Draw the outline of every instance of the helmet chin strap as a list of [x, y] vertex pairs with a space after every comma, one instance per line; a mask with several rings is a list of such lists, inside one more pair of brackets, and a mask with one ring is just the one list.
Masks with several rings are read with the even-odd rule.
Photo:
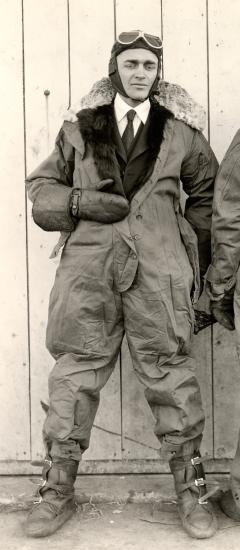
[[[129, 94], [128, 96], [123, 86], [119, 73], [117, 65], [116, 58], [112, 58], [109, 63], [109, 76], [111, 80], [113, 86], [116, 91], [117, 92], [121, 95], [125, 97], [130, 99]], [[160, 79], [159, 74], [158, 74], [154, 82], [153, 83], [148, 95], [148, 97], [152, 94], [156, 93], [158, 88], [158, 84]], [[138, 101], [144, 102], [146, 98]]]

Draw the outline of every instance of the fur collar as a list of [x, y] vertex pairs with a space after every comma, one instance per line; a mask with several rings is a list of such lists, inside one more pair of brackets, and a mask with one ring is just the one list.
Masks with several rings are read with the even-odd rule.
[[[169, 83], [160, 79], [158, 90], [158, 95], [156, 96], [156, 100], [159, 104], [167, 109], [173, 114], [175, 118], [184, 122], [193, 128], [201, 131], [205, 128], [206, 120], [206, 114], [203, 108], [191, 98], [184, 88], [176, 84]], [[89, 93], [82, 98], [78, 104], [68, 110], [63, 119], [74, 123], [77, 119], [76, 114], [82, 109], [95, 109], [104, 105], [110, 105], [115, 95], [115, 91], [109, 78], [103, 78], [95, 83]]]
[[[115, 151], [114, 138], [114, 112], [112, 104], [104, 104], [93, 109], [88, 107], [80, 110], [77, 114], [77, 118], [84, 143], [90, 145], [97, 170], [100, 179], [104, 179], [109, 178], [113, 179], [117, 188], [121, 187], [121, 182], [118, 163]], [[149, 115], [149, 120], [146, 127], [147, 157], [144, 168], [141, 172], [141, 181], [144, 181], [149, 167], [153, 168], [153, 164], [157, 157], [163, 138], [164, 129], [166, 121], [173, 116], [170, 111], [159, 105], [154, 99], [151, 103], [151, 107]]]

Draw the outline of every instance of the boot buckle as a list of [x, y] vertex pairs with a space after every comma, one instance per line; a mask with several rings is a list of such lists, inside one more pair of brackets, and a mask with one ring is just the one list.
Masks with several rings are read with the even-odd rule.
[[198, 478], [194, 480], [194, 482], [197, 487], [202, 486], [204, 486], [206, 484], [206, 480], [203, 478]]
[[199, 456], [195, 456], [197, 457], [192, 457], [191, 459], [191, 463], [193, 466], [200, 465], [202, 461], [202, 458]]
[[204, 495], [204, 496], [199, 498], [198, 501], [199, 504], [202, 505], [207, 505], [208, 503], [208, 499], [207, 501], [208, 495]]
[[47, 481], [46, 479], [42, 479], [41, 488], [42, 488], [46, 485]]
[[34, 501], [33, 503], [34, 505], [39, 504], [41, 503], [43, 499], [41, 495], [39, 495], [39, 499]]

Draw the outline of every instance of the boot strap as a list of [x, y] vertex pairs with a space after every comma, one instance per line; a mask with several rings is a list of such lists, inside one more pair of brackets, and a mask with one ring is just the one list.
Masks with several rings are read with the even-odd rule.
[[41, 507], [43, 504], [48, 506], [55, 514], [56, 515], [60, 514], [59, 513], [59, 508], [55, 503], [50, 500], [49, 501], [46, 497], [44, 500], [41, 494], [39, 495], [39, 499], [33, 502], [35, 503], [32, 504], [36, 505], [41, 504]]
[[207, 504], [208, 502], [208, 498], [214, 495], [219, 489], [219, 483], [215, 481], [206, 481], [205, 477], [199, 477], [199, 473], [204, 473], [203, 469], [202, 468], [202, 463], [206, 461], [208, 457], [202, 457], [199, 455], [196, 456], [191, 458], [191, 463], [195, 469], [197, 474], [197, 477], [192, 484], [198, 487], [200, 487], [208, 485], [208, 486], [212, 484], [213, 488], [205, 492], [205, 494], [201, 495], [198, 500], [199, 504]]
[[51, 457], [46, 457], [43, 464], [42, 476], [41, 478], [37, 478], [37, 480], [33, 479], [31, 479], [31, 482], [41, 487], [41, 488], [45, 486], [47, 482], [47, 475], [49, 471], [52, 467], [53, 462], [52, 461], [50, 458]]
[[71, 495], [75, 492], [74, 491], [72, 486], [62, 485], [53, 484], [53, 483], [47, 481], [47, 483], [44, 483], [43, 486], [40, 487], [40, 491], [43, 493], [45, 493], [48, 489], [52, 489], [53, 490], [60, 496], [66, 496]]
[[208, 502], [208, 500], [207, 499], [216, 494], [220, 489], [219, 483], [216, 481], [209, 481], [205, 484], [210, 485], [214, 486], [204, 494], [206, 495], [201, 496], [198, 500], [199, 504], [207, 504]]
[[47, 479], [47, 475], [49, 471], [52, 467], [53, 462], [52, 461], [51, 457], [47, 455], [44, 460], [43, 467], [42, 476], [43, 480], [45, 480]]
[[208, 498], [214, 495], [219, 489], [219, 483], [216, 481], [208, 481], [208, 482], [203, 478], [198, 478], [193, 481], [186, 483], [178, 484], [178, 490], [179, 492], [183, 492], [188, 489], [190, 489], [193, 487], [202, 487], [207, 485], [211, 485], [214, 487], [205, 493], [205, 494], [198, 498], [199, 505], [200, 504], [207, 504], [208, 502]]
[[40, 485], [39, 489], [37, 490], [36, 497], [38, 497], [38, 500], [34, 501], [34, 504], [38, 504], [42, 502], [43, 502], [43, 500], [47, 502], [47, 499], [43, 499], [43, 494], [49, 490], [49, 489], [54, 490], [57, 494], [58, 496], [63, 498], [69, 496], [73, 496], [74, 492], [72, 487], [65, 486], [61, 485], [56, 485], [52, 483], [42, 479], [42, 483], [38, 485]]
[[[207, 504], [209, 497], [214, 495], [219, 489], [219, 483], [215, 481], [206, 481], [205, 477], [201, 477], [205, 474], [202, 467], [202, 463], [208, 458], [206, 457], [202, 457], [198, 455], [190, 458], [191, 465], [193, 466], [196, 473], [196, 478], [189, 482], [183, 483], [178, 485], [179, 492], [182, 492], [188, 489], [195, 487], [199, 488], [199, 496], [198, 500], [199, 504]], [[201, 496], [201, 488], [206, 487], [206, 485], [211, 485], [214, 487], [208, 491], [206, 491]]]
[[47, 484], [47, 474], [51, 468], [52, 466], [52, 462], [51, 457], [47, 455], [44, 460], [42, 474], [42, 478], [38, 479], [39, 481], [32, 480], [31, 479], [32, 483], [39, 485], [35, 495], [39, 499], [34, 501], [34, 504], [38, 504], [43, 501], [42, 496], [42, 490]]
[[196, 478], [196, 479], [189, 482], [182, 483], [178, 483], [177, 486], [179, 492], [184, 492], [184, 491], [193, 487], [199, 487], [206, 486], [206, 480], [203, 478]]

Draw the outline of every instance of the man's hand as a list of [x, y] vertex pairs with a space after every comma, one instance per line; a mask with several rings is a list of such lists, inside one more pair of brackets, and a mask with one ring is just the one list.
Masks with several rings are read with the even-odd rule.
[[114, 223], [120, 221], [128, 215], [129, 211], [129, 205], [127, 200], [122, 196], [101, 191], [73, 188], [70, 204], [70, 209], [73, 216], [82, 219], [96, 221], [102, 223]]
[[218, 301], [214, 301], [212, 300], [210, 305], [212, 313], [214, 316], [217, 322], [219, 322], [222, 326], [231, 331], [235, 328], [234, 318], [233, 299], [233, 293], [228, 292]]

